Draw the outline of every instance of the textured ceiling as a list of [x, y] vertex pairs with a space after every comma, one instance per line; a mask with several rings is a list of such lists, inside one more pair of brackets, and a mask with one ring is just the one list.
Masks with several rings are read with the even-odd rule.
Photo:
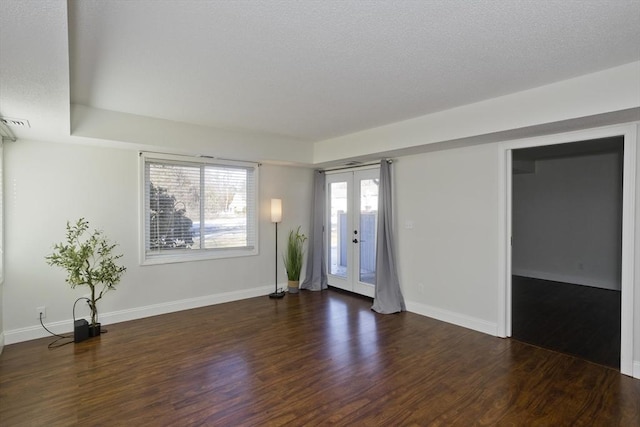
[[315, 140], [321, 140], [550, 83], [640, 59], [640, 7], [638, 1], [497, 1], [493, 0], [369, 1], [135, 1], [71, 1], [70, 23], [72, 102], [104, 109], [227, 128], [242, 128]]
[[143, 1], [43, 1], [0, 0], [0, 89], [0, 113], [38, 121], [42, 117], [65, 119], [69, 127], [69, 102], [100, 109], [228, 129], [239, 129], [318, 141], [512, 93], [640, 60], [640, 0], [493, 0], [367, 1], [361, 0], [289, 1], [197, 1], [183, 0]]

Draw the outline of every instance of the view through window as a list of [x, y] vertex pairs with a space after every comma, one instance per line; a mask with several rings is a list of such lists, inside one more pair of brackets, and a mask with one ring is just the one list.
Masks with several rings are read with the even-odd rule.
[[256, 238], [256, 197], [257, 165], [248, 165], [167, 159], [145, 158], [144, 162], [145, 178], [145, 255], [146, 259], [161, 256], [192, 256], [193, 252], [208, 253], [207, 257], [228, 256], [239, 252], [254, 251]]

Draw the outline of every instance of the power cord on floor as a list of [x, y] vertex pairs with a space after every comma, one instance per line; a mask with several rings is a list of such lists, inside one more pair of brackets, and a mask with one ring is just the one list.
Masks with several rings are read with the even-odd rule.
[[[71, 336], [60, 335], [52, 332], [45, 326], [42, 320], [42, 313], [40, 313], [39, 318], [41, 324], [44, 329], [49, 333], [54, 336], [58, 337], [57, 339], [52, 342], [48, 344], [48, 349], [52, 349], [61, 347], [63, 346], [74, 342], [73, 337]], [[58, 342], [63, 339], [71, 339], [71, 341], [69, 341], [62, 343], [58, 344]]]
[[[58, 338], [52, 342], [48, 344], [48, 348], [51, 349], [58, 348], [63, 346], [74, 342], [74, 335], [60, 335], [53, 332], [48, 329], [44, 324], [42, 320], [44, 314], [40, 313], [39, 318], [42, 327], [50, 334]], [[88, 303], [91, 301], [85, 297], [81, 297], [76, 299], [73, 305], [72, 313], [74, 328], [76, 319], [75, 316], [75, 311], [77, 302], [84, 299]], [[62, 343], [58, 344], [58, 342], [63, 339], [70, 339], [72, 340]], [[101, 330], [101, 333], [106, 333], [108, 330]]]

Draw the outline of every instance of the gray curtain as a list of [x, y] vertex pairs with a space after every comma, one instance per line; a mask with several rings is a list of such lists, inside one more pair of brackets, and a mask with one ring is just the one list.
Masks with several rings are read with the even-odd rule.
[[392, 188], [390, 162], [382, 159], [380, 169], [377, 235], [375, 295], [372, 310], [384, 314], [396, 313], [406, 310], [398, 279], [394, 245], [394, 237], [392, 227]]
[[314, 291], [320, 291], [327, 288], [327, 275], [324, 257], [324, 229], [325, 207], [325, 173], [322, 171], [314, 171], [314, 188], [312, 214], [307, 256], [306, 274], [304, 279], [300, 286], [301, 289], [306, 289]]

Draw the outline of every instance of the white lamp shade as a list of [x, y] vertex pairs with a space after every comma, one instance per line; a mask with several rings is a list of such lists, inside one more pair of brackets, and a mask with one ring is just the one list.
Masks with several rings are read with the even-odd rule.
[[280, 199], [271, 199], [271, 222], [277, 223], [282, 221], [282, 200]]

